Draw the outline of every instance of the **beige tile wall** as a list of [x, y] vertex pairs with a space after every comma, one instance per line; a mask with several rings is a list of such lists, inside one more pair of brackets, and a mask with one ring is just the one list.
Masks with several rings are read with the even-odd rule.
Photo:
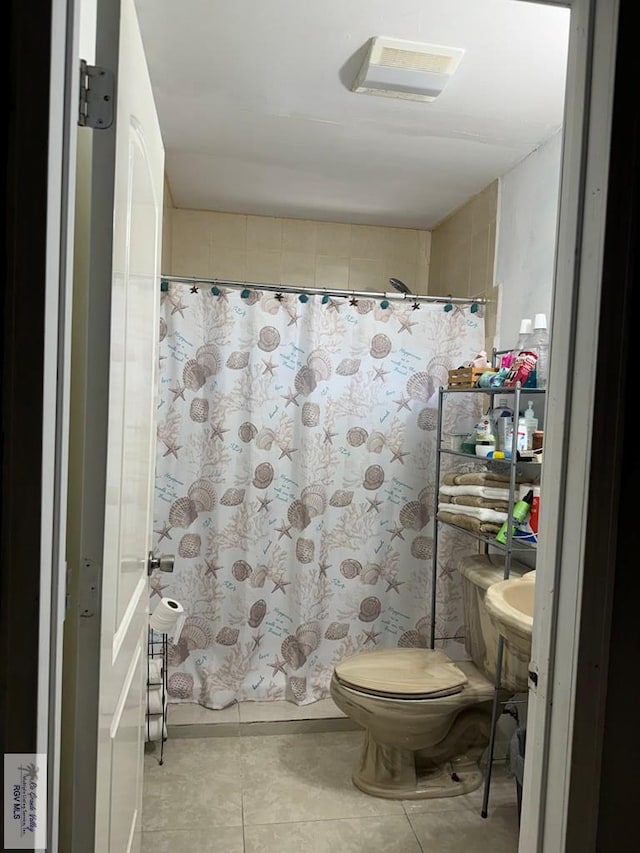
[[166, 274], [279, 284], [359, 290], [389, 291], [389, 277], [400, 278], [415, 293], [427, 294], [430, 246], [430, 233], [419, 230], [235, 214], [174, 208], [171, 212], [171, 253]]
[[445, 220], [431, 232], [431, 246], [429, 287], [428, 292], [432, 295], [449, 295], [461, 297], [483, 297], [489, 301], [485, 308], [485, 328], [488, 353], [492, 347], [496, 330], [497, 306], [497, 291], [494, 287], [494, 262], [496, 235], [496, 223], [499, 183], [495, 181], [461, 208]]

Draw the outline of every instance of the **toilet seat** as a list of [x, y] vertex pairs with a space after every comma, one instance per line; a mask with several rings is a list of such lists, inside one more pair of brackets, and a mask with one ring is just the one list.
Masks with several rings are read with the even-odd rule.
[[458, 694], [463, 690], [468, 681], [467, 677], [445, 653], [435, 650], [408, 648], [395, 648], [360, 653], [347, 658], [335, 667], [334, 673], [337, 680], [343, 685], [366, 695], [408, 700], [435, 699]]

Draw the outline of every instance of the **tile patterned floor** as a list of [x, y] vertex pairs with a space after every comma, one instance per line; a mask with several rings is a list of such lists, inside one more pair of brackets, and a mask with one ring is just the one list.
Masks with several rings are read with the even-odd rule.
[[494, 769], [488, 819], [480, 818], [482, 789], [456, 798], [403, 802], [371, 797], [358, 791], [351, 782], [351, 771], [360, 749], [362, 734], [358, 731], [218, 737], [172, 737], [165, 743], [164, 764], [160, 767], [155, 752], [145, 754], [145, 780], [142, 853], [336, 853], [458, 853], [463, 850], [479, 853], [517, 853], [518, 833], [515, 783], [502, 764]]

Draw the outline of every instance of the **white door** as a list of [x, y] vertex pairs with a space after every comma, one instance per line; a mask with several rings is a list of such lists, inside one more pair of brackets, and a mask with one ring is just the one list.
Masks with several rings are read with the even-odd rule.
[[74, 287], [74, 337], [75, 383], [72, 387], [71, 481], [75, 489], [69, 566], [75, 578], [74, 615], [76, 667], [73, 709], [67, 718], [74, 733], [70, 826], [61, 826], [61, 836], [72, 853], [122, 853], [140, 850], [146, 692], [149, 589], [147, 566], [151, 546], [154, 474], [158, 322], [164, 169], [164, 151], [133, 0], [122, 0], [119, 27], [112, 3], [90, 2], [81, 9], [81, 32], [88, 19], [95, 35], [95, 65], [116, 71], [116, 121], [109, 129], [79, 129], [77, 213], [79, 230]]

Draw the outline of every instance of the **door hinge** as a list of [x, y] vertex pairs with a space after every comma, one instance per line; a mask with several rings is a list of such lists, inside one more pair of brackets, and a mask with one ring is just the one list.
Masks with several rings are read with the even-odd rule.
[[98, 610], [98, 596], [101, 574], [101, 566], [91, 559], [85, 558], [82, 562], [82, 566], [79, 578], [78, 603], [78, 612], [80, 617], [90, 618], [94, 616]]
[[80, 81], [78, 123], [80, 126], [98, 129], [107, 129], [112, 125], [113, 121], [114, 87], [114, 73], [102, 67], [88, 65], [85, 60], [80, 60]]

